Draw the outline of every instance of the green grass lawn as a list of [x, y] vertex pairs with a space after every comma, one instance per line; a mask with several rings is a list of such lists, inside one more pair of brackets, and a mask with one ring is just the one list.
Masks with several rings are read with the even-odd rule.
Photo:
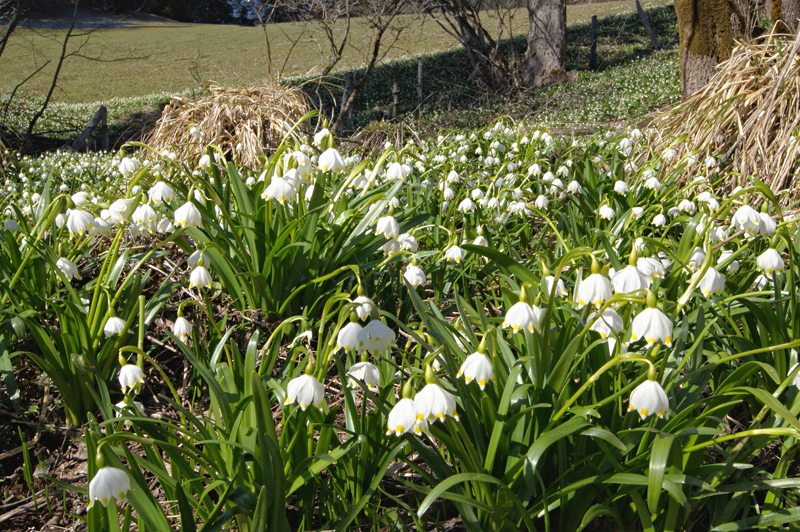
[[[55, 101], [65, 103], [105, 101], [114, 98], [138, 97], [160, 92], [181, 92], [210, 81], [230, 85], [247, 85], [265, 79], [268, 74], [264, 35], [260, 27], [251, 28], [235, 26], [176, 24], [143, 24], [135, 28], [99, 30], [88, 37], [76, 37], [72, 44], [72, 52], [81, 44], [80, 55], [99, 59], [91, 60], [77, 56], [70, 57], [63, 66]], [[0, 93], [7, 93], [49, 59], [54, 60], [20, 89], [35, 96], [47, 93], [64, 31], [18, 29], [0, 60]], [[274, 73], [287, 77], [313, 75], [328, 58], [318, 27], [286, 23], [269, 26]], [[457, 44], [432, 21], [403, 19], [407, 27], [395, 46], [385, 58], [384, 62], [455, 49]], [[600, 17], [633, 12], [633, 2], [626, 1], [568, 6], [569, 25], [584, 24], [594, 15]], [[337, 69], [352, 69], [364, 64], [369, 28], [356, 20], [353, 28], [354, 36], [353, 45], [347, 48]], [[527, 11], [518, 10], [513, 20], [512, 31], [519, 35], [526, 31]], [[671, 0], [643, 0], [643, 7], [652, 8], [669, 4]]]

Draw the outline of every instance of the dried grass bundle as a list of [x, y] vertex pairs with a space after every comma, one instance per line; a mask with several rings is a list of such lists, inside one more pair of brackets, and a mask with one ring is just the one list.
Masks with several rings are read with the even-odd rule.
[[[758, 43], [738, 43], [728, 60], [718, 65], [716, 74], [705, 88], [655, 119], [653, 123], [658, 135], [655, 148], [662, 150], [673, 147], [680, 156], [665, 163], [665, 170], [669, 172], [676, 168], [689, 153], [700, 150], [699, 164], [707, 155], [713, 155], [723, 164], [729, 163], [732, 174], [722, 185], [722, 192], [729, 192], [738, 185], [746, 185], [750, 175], [764, 181], [776, 195], [782, 191], [787, 191], [781, 202], [785, 204], [798, 198], [800, 189], [793, 181], [798, 172], [797, 127], [800, 122], [800, 37], [773, 33], [765, 35]], [[680, 179], [692, 178], [697, 171], [697, 166], [685, 165]]]
[[[169, 149], [182, 158], [198, 158], [208, 144], [214, 144], [230, 155], [241, 142], [242, 148], [236, 158], [243, 164], [254, 169], [259, 168], [259, 155], [274, 151], [300, 118], [309, 111], [309, 104], [301, 89], [272, 83], [240, 89], [211, 85], [209, 93], [193, 100], [179, 98], [173, 99], [163, 112], [153, 133], [148, 140], [149, 145], [158, 150]], [[194, 126], [204, 135], [201, 141], [191, 137], [189, 131]]]

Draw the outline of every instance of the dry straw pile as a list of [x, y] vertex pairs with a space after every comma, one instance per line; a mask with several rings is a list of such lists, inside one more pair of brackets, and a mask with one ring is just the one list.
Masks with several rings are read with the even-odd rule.
[[730, 164], [730, 170], [735, 173], [720, 185], [722, 191], [728, 192], [737, 186], [748, 184], [748, 177], [753, 176], [763, 181], [777, 194], [785, 190], [781, 203], [785, 204], [800, 197], [800, 187], [792, 183], [799, 170], [797, 166], [800, 113], [800, 37], [770, 33], [755, 43], [738, 43], [730, 59], [720, 64], [716, 74], [705, 88], [653, 121], [660, 137], [657, 146], [662, 149], [676, 148], [679, 157], [667, 162], [666, 171], [671, 171], [683, 165], [681, 178], [692, 179], [699, 171], [697, 165], [685, 165], [687, 154], [701, 152], [697, 161], [701, 164], [707, 155], [714, 155], [722, 165]]
[[[150, 146], [158, 150], [167, 149], [176, 153], [180, 160], [186, 158], [198, 158], [209, 144], [215, 144], [228, 154], [233, 153], [240, 142], [242, 147], [236, 158], [243, 164], [254, 169], [259, 168], [259, 156], [274, 151], [282, 140], [309, 109], [308, 102], [302, 90], [273, 83], [247, 88], [234, 88], [211, 86], [208, 94], [191, 100], [176, 98], [165, 108], [148, 142]], [[200, 139], [189, 134], [193, 126], [204, 136]]]

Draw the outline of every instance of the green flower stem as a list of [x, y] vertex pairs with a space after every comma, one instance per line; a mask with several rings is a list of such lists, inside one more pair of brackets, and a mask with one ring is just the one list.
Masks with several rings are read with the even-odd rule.
[[[262, 353], [268, 353], [272, 344], [276, 341], [277, 335], [285, 329], [289, 327], [293, 323], [302, 319], [302, 316], [293, 316], [295, 317], [288, 318], [282, 322], [280, 324], [273, 332], [270, 336], [262, 349]], [[259, 376], [263, 376], [264, 369], [267, 365], [262, 363], [259, 367], [258, 372]]]
[[[120, 354], [127, 352], [137, 353], [137, 358], [141, 358], [145, 359], [158, 371], [162, 378], [169, 388], [177, 405], [182, 403], [174, 387], [164, 371], [160, 367], [147, 353], [137, 347], [131, 346], [126, 346], [119, 349]], [[181, 413], [182, 422], [186, 423], [183, 418], [183, 414]]]
[[[124, 231], [123, 227], [119, 226], [117, 232], [107, 253], [98, 276], [95, 282], [95, 288], [90, 307], [88, 319], [90, 326], [90, 330], [98, 341], [100, 336], [100, 326], [97, 321], [99, 317], [99, 312], [100, 304], [102, 300], [99, 296], [101, 290], [107, 288], [104, 282], [109, 271], [118, 256], [118, 251]], [[111, 307], [111, 302], [109, 297], [108, 300], [109, 307]]]
[[[761, 429], [755, 429], [743, 431], [719, 437], [709, 441], [692, 446], [683, 448], [683, 454], [707, 448], [711, 444], [742, 438], [744, 439], [737, 444], [733, 454], [737, 452], [751, 437], [761, 435], [788, 436], [796, 438], [800, 438], [800, 431], [790, 428], [765, 428]], [[714, 486], [714, 481], [709, 483]]]
[[650, 371], [655, 371], [655, 367], [649, 359], [642, 356], [634, 355], [622, 355], [613, 358], [605, 364], [592, 375], [587, 380], [565, 403], [562, 407], [549, 422], [545, 431], [550, 430], [555, 423], [563, 416], [575, 401], [595, 382], [608, 370], [620, 362], [640, 362], [648, 364]]

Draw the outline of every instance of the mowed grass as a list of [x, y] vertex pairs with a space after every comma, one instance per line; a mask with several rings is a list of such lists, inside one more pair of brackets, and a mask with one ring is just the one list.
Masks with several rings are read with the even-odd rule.
[[[100, 30], [72, 39], [69, 51], [78, 53], [65, 60], [53, 100], [64, 103], [77, 103], [143, 96], [159, 92], [180, 92], [212, 82], [228, 85], [248, 85], [267, 79], [269, 71], [264, 34], [261, 27], [181, 24], [142, 24], [133, 28]], [[65, 31], [18, 29], [0, 59], [0, 93], [6, 93], [50, 59], [50, 63], [19, 89], [35, 95], [47, 94]], [[314, 75], [330, 58], [329, 47], [318, 25], [287, 23], [268, 26], [274, 76], [283, 78]], [[454, 49], [459, 45], [432, 20], [405, 16], [398, 22], [404, 29], [382, 63]], [[364, 64], [370, 51], [371, 28], [363, 21], [356, 19], [351, 28], [353, 39], [336, 68], [340, 70], [356, 68]], [[594, 14], [601, 17], [635, 11], [631, 1], [567, 6], [569, 25], [587, 23]], [[519, 8], [513, 19], [511, 29], [517, 35], [526, 33], [527, 11]], [[670, 4], [672, 0], [643, 0], [642, 5], [646, 9]], [[339, 21], [339, 32], [344, 25]]]

